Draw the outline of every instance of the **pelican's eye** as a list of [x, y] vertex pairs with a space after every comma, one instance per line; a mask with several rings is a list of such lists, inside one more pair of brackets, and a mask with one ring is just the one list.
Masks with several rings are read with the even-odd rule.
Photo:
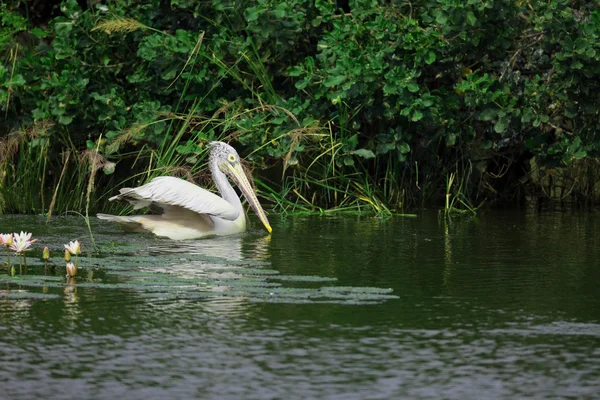
[[229, 154], [228, 157], [228, 161], [232, 163], [237, 161], [237, 157], [233, 154]]

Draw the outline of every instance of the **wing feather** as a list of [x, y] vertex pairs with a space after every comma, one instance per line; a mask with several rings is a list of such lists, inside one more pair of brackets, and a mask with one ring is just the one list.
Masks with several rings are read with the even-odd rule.
[[239, 216], [239, 211], [228, 202], [217, 195], [180, 178], [166, 176], [155, 178], [147, 184], [136, 188], [124, 188], [120, 190], [120, 194], [109, 199], [112, 200], [125, 200], [132, 204], [135, 209], [149, 206], [154, 203], [158, 205], [178, 206], [192, 211], [199, 214], [206, 214], [233, 221]]

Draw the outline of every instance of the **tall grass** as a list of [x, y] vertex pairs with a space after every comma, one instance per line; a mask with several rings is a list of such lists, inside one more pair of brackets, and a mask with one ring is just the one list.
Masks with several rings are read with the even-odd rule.
[[88, 150], [81, 152], [75, 148], [66, 135], [57, 143], [52, 143], [48, 132], [52, 126], [46, 121], [39, 121], [26, 129], [13, 131], [0, 141], [0, 213], [32, 213], [46, 215], [49, 221], [53, 215], [88, 210], [93, 206], [95, 187], [96, 172], [110, 163], [96, 151]]
[[472, 172], [472, 165], [470, 161], [465, 165], [467, 166], [462, 170], [462, 174], [458, 171], [448, 173], [446, 177], [446, 187], [444, 213], [447, 217], [453, 214], [476, 214], [477, 209], [484, 203], [482, 202], [476, 206], [472, 204], [468, 196], [469, 191], [468, 186], [469, 179]]
[[49, 141], [46, 135], [50, 125], [44, 122], [40, 122], [28, 128], [11, 132], [4, 138], [0, 140], [0, 212], [10, 211], [19, 213], [34, 212], [41, 213], [45, 212], [48, 203], [45, 194], [47, 170], [48, 170]]

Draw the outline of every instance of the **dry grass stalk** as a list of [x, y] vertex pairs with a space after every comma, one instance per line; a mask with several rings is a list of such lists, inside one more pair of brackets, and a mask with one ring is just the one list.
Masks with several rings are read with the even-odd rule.
[[70, 156], [70, 152], [68, 151], [65, 153], [63, 153], [64, 163], [63, 161], [63, 166], [59, 180], [54, 192], [49, 208], [47, 217], [46, 222], [49, 222], [51, 218], [54, 207], [56, 202], [58, 191], [60, 187], [61, 183], [67, 167]]
[[92, 31], [100, 30], [110, 35], [113, 33], [129, 33], [141, 29], [145, 29], [148, 27], [133, 18], [127, 18], [115, 17], [112, 19], [104, 19], [98, 22], [94, 28], [92, 28]]
[[298, 145], [319, 132], [322, 129], [318, 127], [306, 127], [302, 128], [299, 128], [292, 130], [287, 134], [290, 138], [290, 146], [289, 150], [284, 158], [284, 162], [282, 174], [282, 179], [284, 178], [286, 170], [290, 166], [290, 162], [293, 152]]

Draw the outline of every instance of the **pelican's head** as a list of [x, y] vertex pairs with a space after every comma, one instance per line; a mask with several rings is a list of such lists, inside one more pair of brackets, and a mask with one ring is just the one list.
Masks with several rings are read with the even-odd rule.
[[212, 168], [217, 168], [232, 179], [238, 186], [252, 208], [256, 213], [268, 232], [273, 231], [264, 211], [258, 200], [254, 191], [242, 167], [240, 158], [236, 150], [227, 143], [214, 141], [207, 144], [210, 149], [209, 164]]

